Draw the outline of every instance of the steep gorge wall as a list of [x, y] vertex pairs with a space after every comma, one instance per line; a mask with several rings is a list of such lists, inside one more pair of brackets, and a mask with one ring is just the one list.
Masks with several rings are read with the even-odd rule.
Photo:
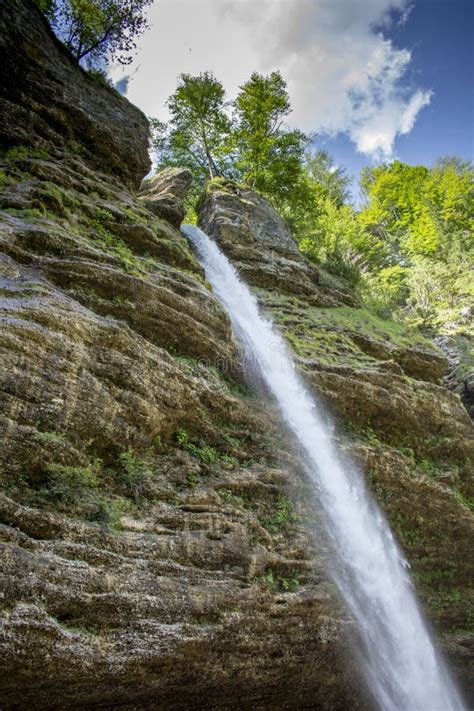
[[2, 600], [0, 706], [5, 709], [40, 708], [241, 708], [345, 708], [349, 699], [364, 699], [357, 673], [344, 658], [346, 620], [340, 611], [305, 531], [304, 518], [311, 514], [303, 504], [292, 503], [305, 484], [290, 453], [283, 447], [273, 413], [239, 382], [239, 362], [227, 317], [205, 283], [202, 271], [176, 227], [182, 213], [180, 201], [191, 176], [182, 170], [148, 184], [142, 196], [132, 192], [148, 169], [146, 119], [124, 99], [89, 79], [58, 45], [35, 8], [25, 0], [0, 5], [0, 60], [5, 79], [1, 96], [2, 137], [0, 215], [2, 300], [1, 363], [1, 494]]
[[[246, 388], [227, 317], [205, 283], [202, 270], [177, 228], [183, 214], [181, 202], [191, 178], [187, 171], [171, 171], [137, 189], [148, 168], [146, 120], [139, 111], [108, 88], [96, 84], [67, 56], [29, 0], [0, 5], [0, 60], [5, 79], [0, 94], [2, 133], [0, 216], [2, 302], [1, 375], [2, 494], [0, 500], [3, 598], [1, 708], [156, 708], [365, 709], [369, 706], [346, 645], [351, 627], [324, 572], [325, 546], [321, 535], [308, 536], [318, 516], [307, 503], [307, 485], [289, 444], [282, 440], [276, 413]], [[472, 515], [464, 504], [471, 491], [472, 431], [458, 399], [437, 384], [445, 360], [421, 342], [359, 310], [353, 295], [302, 259], [271, 206], [256, 195], [231, 186], [210, 185], [200, 218], [258, 293], [262, 304], [281, 326], [310, 381], [347, 426], [340, 439], [360, 459], [411, 560], [426, 606], [463, 681], [472, 679], [473, 640], [469, 580], [472, 575]]]
[[307, 380], [337, 421], [340, 446], [350, 451], [362, 465], [372, 490], [409, 558], [417, 588], [430, 618], [467, 686], [472, 685], [473, 631], [473, 589], [474, 555], [472, 550], [474, 445], [472, 424], [460, 398], [441, 385], [447, 362], [443, 354], [415, 331], [408, 331], [395, 322], [383, 321], [363, 308], [342, 284], [329, 275], [306, 263], [278, 215], [262, 197], [222, 179], [209, 183], [206, 197], [201, 203], [200, 225], [212, 236], [255, 289], [262, 309], [276, 322], [287, 339]]

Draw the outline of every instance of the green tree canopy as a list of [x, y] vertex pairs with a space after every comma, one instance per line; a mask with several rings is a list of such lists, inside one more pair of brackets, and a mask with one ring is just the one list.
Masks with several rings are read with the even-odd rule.
[[308, 151], [305, 156], [304, 169], [307, 174], [320, 188], [326, 197], [333, 201], [336, 205], [341, 206], [349, 200], [349, 190], [350, 178], [344, 168], [335, 165], [332, 158], [327, 151], [323, 149], [315, 151]]
[[412, 166], [396, 161], [389, 165], [383, 165], [365, 171], [362, 176], [361, 184], [367, 198], [367, 205], [360, 215], [361, 221], [367, 225], [374, 224], [383, 227], [387, 235], [399, 248], [402, 254], [408, 256], [436, 254], [446, 248], [455, 233], [461, 238], [472, 231], [474, 224], [474, 171], [470, 164], [454, 159], [443, 159], [431, 169], [424, 166]]
[[308, 139], [300, 130], [289, 130], [284, 123], [291, 110], [289, 98], [285, 82], [279, 72], [273, 72], [268, 77], [254, 72], [250, 79], [242, 86], [234, 104], [234, 142], [237, 156], [236, 167], [243, 180], [251, 187], [271, 197], [276, 201], [288, 199], [301, 173], [304, 150]]
[[126, 64], [131, 63], [133, 51], [136, 47], [136, 39], [147, 27], [145, 12], [146, 8], [154, 0], [35, 0], [38, 7], [44, 12], [57, 36], [61, 39], [78, 61], [86, 59], [89, 65], [114, 59], [121, 63]]
[[386, 247], [389, 265], [382, 269], [372, 270], [367, 280], [372, 292], [394, 305], [403, 307], [405, 316], [426, 327], [437, 328], [446, 324], [456, 324], [461, 308], [472, 303], [474, 296], [474, 169], [471, 163], [455, 158], [441, 158], [433, 167], [412, 166], [396, 161], [392, 164], [366, 169], [361, 176], [361, 185], [368, 202], [358, 217], [367, 235], [378, 235]]
[[225, 94], [223, 86], [211, 73], [206, 71], [197, 76], [182, 74], [177, 89], [169, 99], [167, 105], [170, 112], [170, 120], [168, 124], [154, 120], [152, 124], [154, 131], [153, 141], [160, 166], [171, 165], [183, 165], [190, 168], [198, 181], [224, 174], [226, 170], [227, 141], [231, 130], [231, 123], [225, 111]]
[[[254, 73], [248, 82], [243, 85], [232, 105], [226, 104], [223, 86], [209, 71], [197, 76], [182, 74], [178, 87], [166, 102], [171, 116], [168, 123], [152, 120], [154, 136], [153, 143], [157, 155], [159, 168], [169, 165], [185, 165], [194, 172], [197, 184], [216, 176], [233, 178], [265, 194], [282, 210], [287, 202], [296, 195], [296, 189], [301, 181], [304, 150], [307, 140], [302, 132], [288, 129], [283, 123], [290, 110], [289, 99], [285, 83], [278, 72], [267, 77]], [[232, 107], [232, 116], [227, 112]]]

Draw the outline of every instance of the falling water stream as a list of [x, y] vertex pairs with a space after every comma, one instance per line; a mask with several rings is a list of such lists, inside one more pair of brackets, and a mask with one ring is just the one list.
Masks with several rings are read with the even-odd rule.
[[213, 241], [197, 227], [186, 225], [181, 229], [193, 246], [217, 297], [229, 314], [235, 334], [244, 351], [246, 365], [256, 370], [277, 402], [283, 419], [296, 440], [322, 512], [327, 533], [334, 553], [331, 563], [331, 575], [357, 624], [363, 661], [363, 671], [375, 700], [383, 711], [462, 711], [465, 707], [431, 639], [418, 605], [407, 570], [408, 565], [397, 545], [385, 519], [366, 489], [361, 475], [356, 466], [338, 451], [328, 419], [296, 370], [292, 355], [272, 323], [260, 314], [256, 300], [227, 258]]

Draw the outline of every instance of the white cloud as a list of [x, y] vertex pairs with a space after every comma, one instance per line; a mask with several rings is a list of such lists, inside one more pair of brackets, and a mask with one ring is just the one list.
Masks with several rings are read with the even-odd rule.
[[[392, 158], [397, 136], [411, 131], [421, 109], [430, 102], [431, 92], [410, 85], [406, 77], [412, 56], [408, 50], [396, 48], [383, 34], [383, 30], [395, 22], [406, 22], [411, 8], [407, 0], [157, 0], [149, 13], [154, 27], [142, 38], [136, 64], [141, 65], [129, 83], [127, 96], [150, 114], [165, 117], [164, 102], [176, 86], [177, 76], [182, 72], [197, 73], [210, 68], [222, 82], [231, 98], [254, 70], [266, 73], [279, 68], [288, 83], [293, 109], [291, 123], [307, 131], [347, 134], [361, 153], [376, 159]], [[114, 78], [121, 76], [114, 70]]]
[[408, 6], [402, 11], [397, 23], [398, 26], [402, 26], [406, 24], [414, 8], [414, 4]]

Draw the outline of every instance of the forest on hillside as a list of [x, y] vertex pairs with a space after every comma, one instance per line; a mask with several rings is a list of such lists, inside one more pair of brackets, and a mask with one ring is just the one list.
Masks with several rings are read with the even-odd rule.
[[345, 169], [336, 165], [327, 151], [317, 148], [318, 138], [288, 127], [290, 100], [284, 79], [278, 71], [266, 76], [254, 72], [233, 102], [227, 102], [224, 87], [210, 72], [198, 76], [182, 75], [178, 87], [168, 102], [171, 120], [167, 123], [152, 121], [157, 167], [184, 165], [192, 170], [196, 183], [190, 202], [189, 220], [203, 184], [209, 180], [234, 180], [260, 192], [269, 199], [284, 218], [303, 253], [334, 277], [352, 285], [369, 308], [382, 317], [393, 317], [421, 327], [429, 334], [467, 332], [472, 318], [474, 247], [474, 166], [458, 157], [441, 157], [434, 166], [408, 165], [396, 160], [363, 169], [359, 182], [360, 197], [356, 206], [351, 198], [351, 180]]
[[[309, 135], [291, 125], [290, 97], [285, 80], [279, 70], [266, 76], [255, 71], [231, 102], [223, 85], [209, 70], [196, 75], [181, 74], [176, 89], [167, 102], [168, 122], [151, 117], [152, 149], [156, 171], [171, 166], [187, 166], [194, 175], [194, 186], [187, 200], [187, 222], [196, 221], [196, 208], [208, 181], [232, 181], [250, 188], [268, 198], [286, 222], [302, 253], [319, 267], [329, 285], [353, 287], [364, 306], [381, 318], [393, 319], [418, 328], [431, 338], [449, 339], [454, 346], [458, 381], [467, 376], [474, 364], [471, 345], [474, 316], [474, 164], [456, 156], [442, 156], [432, 165], [410, 165], [397, 160], [363, 168], [357, 187], [343, 165], [336, 165], [328, 152], [320, 147], [317, 134]], [[63, 44], [97, 82], [111, 84], [106, 71], [110, 62], [131, 63], [138, 39], [148, 28], [146, 13], [150, 0], [34, 0]]]
[[[279, 71], [267, 76], [254, 72], [232, 102], [228, 100], [224, 86], [209, 70], [198, 75], [182, 74], [175, 92], [168, 98], [169, 122], [151, 119], [153, 153], [158, 171], [168, 166], [186, 166], [193, 172], [195, 184], [188, 201], [188, 221], [194, 221], [196, 204], [205, 184], [210, 180], [232, 180], [254, 189], [271, 200], [288, 225], [303, 254], [326, 271], [329, 277], [351, 283], [367, 307], [383, 318], [394, 318], [422, 328], [428, 334], [471, 335], [474, 309], [474, 164], [455, 156], [443, 156], [432, 166], [405, 164], [397, 160], [363, 168], [357, 189], [343, 166], [335, 165], [330, 155], [318, 146], [318, 137], [288, 126], [291, 108], [286, 82]], [[70, 52], [99, 81], [107, 81], [106, 67], [110, 61], [131, 62], [138, 37], [148, 28], [146, 10], [152, 0], [34, 0]]]

